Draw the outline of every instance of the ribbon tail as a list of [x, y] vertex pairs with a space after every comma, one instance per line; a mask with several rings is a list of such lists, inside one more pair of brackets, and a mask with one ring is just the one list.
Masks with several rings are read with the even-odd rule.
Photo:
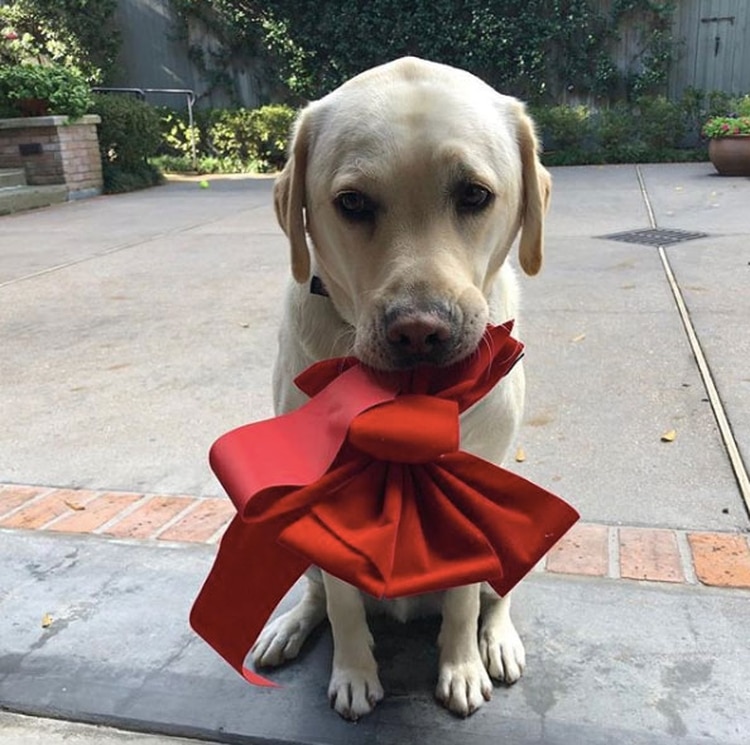
[[273, 687], [277, 685], [245, 667], [244, 661], [273, 611], [285, 595], [309, 566], [308, 561], [286, 550], [276, 542], [282, 526], [276, 524], [246, 525], [239, 516], [234, 518], [221, 541], [215, 562], [193, 606], [190, 616], [190, 623], [194, 631], [200, 636], [243, 677], [253, 685]]

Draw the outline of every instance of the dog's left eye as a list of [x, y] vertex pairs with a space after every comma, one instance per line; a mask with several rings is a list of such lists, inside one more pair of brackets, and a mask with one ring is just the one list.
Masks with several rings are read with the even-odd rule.
[[489, 190], [478, 184], [472, 183], [467, 183], [458, 188], [456, 195], [458, 210], [462, 212], [473, 212], [481, 210], [488, 206], [492, 202], [493, 195]]
[[374, 216], [375, 208], [375, 204], [363, 193], [356, 191], [345, 191], [338, 194], [334, 200], [337, 207], [344, 217], [351, 220], [366, 220], [370, 219]]

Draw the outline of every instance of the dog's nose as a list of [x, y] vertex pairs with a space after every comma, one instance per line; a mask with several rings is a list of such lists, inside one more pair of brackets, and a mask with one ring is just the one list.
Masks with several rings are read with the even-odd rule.
[[430, 357], [440, 353], [442, 349], [451, 337], [451, 327], [448, 321], [435, 313], [423, 312], [415, 312], [407, 315], [400, 315], [387, 325], [386, 336], [389, 343], [397, 354], [404, 356]]

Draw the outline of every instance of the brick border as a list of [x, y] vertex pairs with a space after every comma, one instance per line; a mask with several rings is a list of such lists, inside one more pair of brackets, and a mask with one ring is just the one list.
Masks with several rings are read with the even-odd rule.
[[[744, 534], [578, 523], [569, 531], [537, 566], [536, 571], [616, 579], [750, 589], [750, 538]], [[0, 528], [95, 534], [114, 538], [216, 544], [236, 512], [228, 499], [213, 497], [202, 498], [188, 495], [162, 495], [4, 484], [0, 484]]]

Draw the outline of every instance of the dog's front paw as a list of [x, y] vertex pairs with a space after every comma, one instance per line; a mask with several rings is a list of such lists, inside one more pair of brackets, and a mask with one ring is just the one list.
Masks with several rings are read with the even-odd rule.
[[344, 667], [334, 666], [328, 690], [328, 696], [332, 707], [345, 719], [355, 721], [361, 717], [370, 713], [384, 696], [384, 692], [378, 677], [377, 667], [373, 659], [372, 664], [365, 664], [355, 667]]
[[278, 666], [297, 657], [305, 641], [318, 622], [318, 616], [305, 612], [299, 606], [272, 621], [265, 627], [252, 648], [251, 652], [253, 663], [258, 667]]
[[481, 629], [479, 640], [479, 648], [482, 659], [487, 670], [492, 678], [510, 684], [515, 683], [521, 676], [525, 667], [525, 653], [524, 646], [513, 624], [509, 620], [496, 627], [490, 624]]
[[441, 662], [438, 682], [436, 690], [436, 698], [453, 713], [463, 717], [473, 714], [486, 701], [490, 700], [492, 693], [492, 683], [486, 669], [478, 655], [474, 660], [460, 662]]

